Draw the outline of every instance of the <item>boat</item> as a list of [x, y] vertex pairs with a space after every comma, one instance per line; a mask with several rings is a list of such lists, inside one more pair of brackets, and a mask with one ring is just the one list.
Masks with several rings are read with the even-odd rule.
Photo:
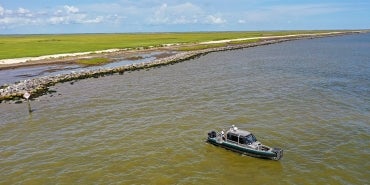
[[242, 154], [255, 157], [276, 160], [280, 160], [283, 156], [283, 150], [279, 148], [275, 148], [271, 147], [261, 144], [251, 132], [244, 130], [238, 129], [236, 126], [232, 125], [232, 127], [226, 131], [222, 130], [221, 132], [213, 131], [209, 132], [208, 135], [207, 142], [208, 142], [216, 146], [222, 147]]

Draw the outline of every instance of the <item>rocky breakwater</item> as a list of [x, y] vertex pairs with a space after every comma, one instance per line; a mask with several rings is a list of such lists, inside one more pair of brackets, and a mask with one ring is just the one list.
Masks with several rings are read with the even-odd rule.
[[162, 66], [176, 63], [191, 59], [208, 53], [215, 52], [239, 49], [258, 46], [271, 44], [293, 40], [305, 38], [313, 38], [313, 36], [305, 37], [293, 37], [261, 41], [252, 43], [233, 45], [228, 45], [228, 46], [199, 50], [183, 52], [167, 57], [154, 60], [148, 62], [112, 68], [102, 68], [94, 70], [73, 72], [69, 74], [62, 74], [54, 76], [48, 76], [30, 79], [8, 85], [4, 85], [0, 87], [0, 103], [6, 101], [12, 101], [18, 103], [22, 103], [23, 95], [27, 92], [31, 95], [30, 99], [32, 99], [45, 94], [50, 93], [49, 87], [59, 83], [83, 79], [90, 78], [96, 78], [107, 75], [119, 74], [121, 75], [127, 71], [132, 71]]
[[66, 74], [61, 74], [54, 76], [46, 76], [37, 78], [29, 79], [11, 84], [8, 85], [6, 84], [0, 87], [0, 103], [6, 101], [10, 101], [18, 103], [22, 103], [23, 95], [28, 92], [31, 96], [30, 99], [36, 98], [36, 97], [50, 93], [49, 87], [55, 85], [56, 83], [60, 83], [77, 80], [89, 78], [97, 78], [103, 76], [117, 74], [123, 75], [122, 74], [127, 71], [132, 71], [167, 65], [174, 63], [179, 62], [190, 59], [196, 56], [200, 53], [195, 51], [193, 52], [186, 52], [180, 53], [164, 58], [154, 60], [154, 61], [124, 66], [112, 68], [102, 68], [94, 70], [83, 70]]

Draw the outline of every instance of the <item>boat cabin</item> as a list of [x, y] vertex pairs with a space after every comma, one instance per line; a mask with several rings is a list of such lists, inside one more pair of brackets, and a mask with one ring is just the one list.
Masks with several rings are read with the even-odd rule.
[[228, 130], [226, 132], [223, 130], [219, 133], [215, 131], [208, 132], [208, 137], [207, 142], [212, 144], [244, 154], [256, 157], [265, 158], [276, 160], [279, 160], [283, 155], [283, 150], [279, 148], [274, 148], [264, 145], [258, 141], [254, 135], [248, 131], [244, 130], [240, 130], [232, 124], [232, 127]]
[[241, 130], [231, 130], [227, 132], [226, 137], [229, 142], [233, 142], [239, 144], [249, 145], [257, 141], [256, 137], [251, 133], [247, 131]]

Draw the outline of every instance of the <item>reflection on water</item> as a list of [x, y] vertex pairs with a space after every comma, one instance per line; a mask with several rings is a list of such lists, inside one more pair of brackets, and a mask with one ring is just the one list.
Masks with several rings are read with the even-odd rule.
[[[52, 88], [58, 91], [52, 96], [44, 96], [30, 103], [35, 111], [29, 116], [25, 104], [15, 105], [1, 104], [0, 137], [0, 184], [45, 184], [50, 183], [73, 184], [252, 184], [365, 184], [369, 182], [368, 171], [370, 131], [370, 63], [368, 50], [370, 42], [370, 34], [308, 40], [304, 40], [233, 51], [214, 53], [171, 66], [139, 71], [95, 79], [88, 79], [69, 84], [59, 84]], [[204, 143], [208, 130], [225, 128], [232, 124], [251, 131], [266, 145], [284, 148], [284, 158], [278, 162], [244, 156]]]

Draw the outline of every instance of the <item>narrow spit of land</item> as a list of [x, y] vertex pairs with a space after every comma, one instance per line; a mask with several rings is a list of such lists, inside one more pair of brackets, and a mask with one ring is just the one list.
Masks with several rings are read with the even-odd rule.
[[[48, 88], [56, 83], [109, 75], [117, 73], [122, 74], [126, 71], [131, 71], [161, 66], [179, 62], [212, 52], [231, 50], [270, 44], [298, 39], [323, 37], [347, 34], [361, 33], [363, 31], [327, 31], [325, 32], [268, 32], [257, 35], [253, 32], [255, 34], [250, 34], [246, 37], [241, 37], [237, 35], [231, 35], [225, 34], [224, 37], [216, 36], [212, 32], [213, 38], [208, 35], [207, 40], [201, 39], [196, 40], [187, 38], [187, 42], [177, 42], [169, 44], [162, 43], [155, 45], [148, 45], [149, 43], [143, 44], [144, 46], [138, 45], [134, 48], [110, 49], [103, 48], [104, 50], [90, 52], [86, 51], [82, 52], [67, 53], [34, 57], [6, 58], [10, 56], [0, 56], [7, 59], [0, 59], [0, 70], [5, 69], [36, 65], [46, 65], [63, 62], [76, 62], [83, 58], [104, 58], [110, 60], [118, 55], [122, 55], [131, 56], [138, 52], [151, 52], [161, 50], [177, 51], [175, 55], [159, 57], [155, 60], [143, 63], [126, 66], [111, 68], [77, 72], [78, 73], [42, 77], [31, 79], [0, 87], [0, 102], [11, 100], [17, 102], [22, 102], [23, 95], [27, 92], [31, 94], [32, 99], [49, 92]], [[176, 41], [185, 41], [180, 39], [178, 37]], [[158, 35], [154, 37], [158, 40]], [[170, 35], [163, 34], [169, 37]], [[206, 35], [207, 33], [202, 33]]]

